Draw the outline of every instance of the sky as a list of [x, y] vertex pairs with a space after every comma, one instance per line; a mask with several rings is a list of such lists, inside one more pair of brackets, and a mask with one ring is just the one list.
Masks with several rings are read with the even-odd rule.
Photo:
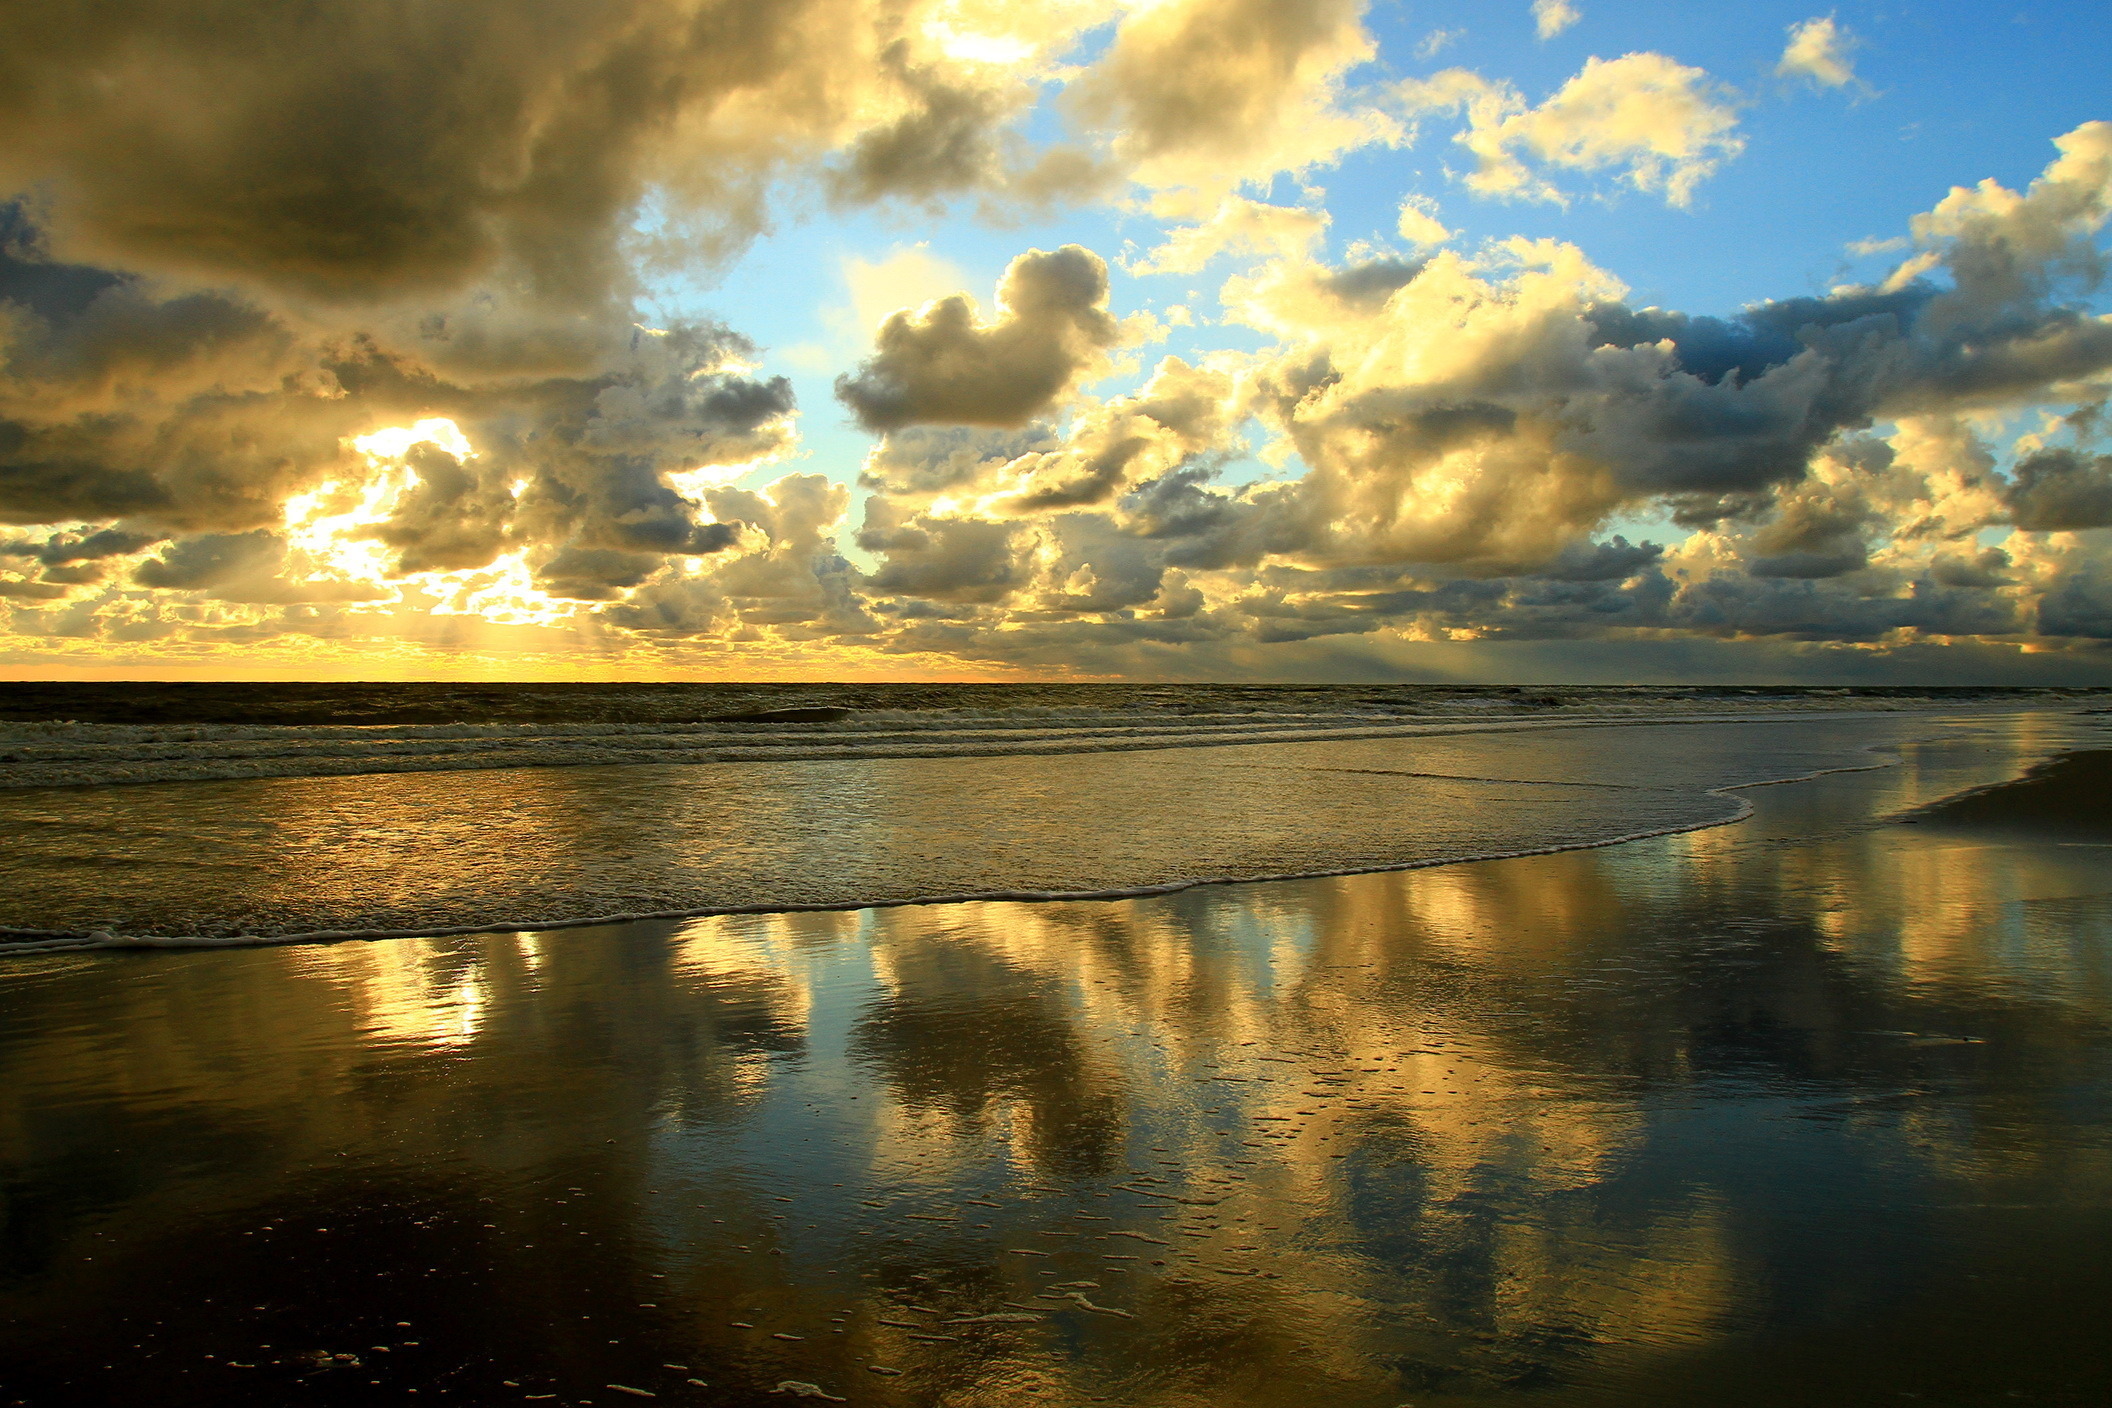
[[227, 0], [49, 0], [0, 15], [0, 678], [1043, 679], [1826, 684], [2112, 684], [2112, 264], [2112, 9], [2094, 3], [1625, 5], [1599, 0], [593, 0], [381, 0], [289, 6]]

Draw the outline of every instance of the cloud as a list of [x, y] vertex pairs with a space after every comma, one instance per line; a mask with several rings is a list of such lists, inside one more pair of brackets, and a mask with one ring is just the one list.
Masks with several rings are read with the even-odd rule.
[[1224, 254], [1295, 256], [1306, 254], [1325, 234], [1331, 219], [1325, 210], [1279, 206], [1231, 196], [1204, 223], [1172, 229], [1166, 241], [1126, 268], [1128, 273], [1140, 275], [1196, 273]]
[[1426, 62], [1434, 58], [1445, 49], [1453, 45], [1464, 35], [1465, 31], [1459, 28], [1439, 28], [1431, 31], [1417, 45], [1415, 51], [1417, 58]]
[[1362, 24], [1365, 0], [1166, 0], [1132, 9], [1124, 18], [1106, 55], [1068, 90], [1067, 101], [1084, 122], [1114, 134], [1113, 150], [1137, 180], [1156, 188], [1184, 188], [1195, 192], [1195, 207], [1205, 209], [1240, 184], [1332, 162], [1348, 150], [1397, 141], [1403, 133], [1397, 121], [1347, 88], [1348, 73], [1373, 59], [1377, 47]]
[[[35, 24], [0, 44], [0, 187], [36, 193], [0, 207], [0, 520], [79, 535], [120, 519], [147, 544], [174, 536], [175, 548], [97, 589], [190, 596], [228, 585], [183, 565], [270, 533], [312, 596], [447, 592], [457, 608], [562, 615], [568, 601], [614, 601], [681, 561], [730, 551], [744, 529], [713, 518], [697, 495], [701, 472], [782, 456], [794, 441], [790, 384], [749, 371], [757, 351], [733, 332], [700, 321], [641, 331], [634, 305], [642, 260], [710, 264], [765, 227], [772, 186], [807, 184], [835, 202], [1042, 202], [1094, 188], [1114, 168], [1081, 147], [1034, 147], [1018, 130], [1079, 37], [1112, 16], [1110, 5], [1018, 8], [920, 0], [803, 0], [763, 7], [690, 0], [620, 0], [584, 8], [551, 0], [467, 0], [400, 26], [375, 26], [347, 10], [205, 11], [160, 0], [118, 0], [87, 26]], [[458, 426], [463, 443], [364, 456], [352, 442], [376, 429], [436, 418]], [[43, 562], [44, 587], [91, 588], [86, 566]], [[1073, 317], [1077, 358], [1090, 361], [1097, 313]], [[856, 280], [866, 301], [896, 268]]]
[[1533, 0], [1531, 11], [1539, 38], [1544, 41], [1557, 35], [1578, 22], [1582, 17], [1581, 13], [1571, 0]]
[[938, 446], [925, 439], [926, 461], [903, 471], [906, 446], [891, 437], [869, 457], [865, 483], [907, 498], [936, 487], [953, 503], [972, 503], [975, 512], [1000, 518], [1103, 505], [1145, 482], [1158, 479], [1229, 448], [1243, 411], [1241, 382], [1226, 372], [1168, 357], [1139, 391], [1080, 412], [1060, 437], [1047, 433], [1005, 448], [1019, 451], [1008, 456], [988, 452], [998, 447], [985, 435], [974, 458], [954, 450], [942, 462], [953, 471], [941, 480], [930, 460]]
[[851, 565], [837, 553], [831, 534], [845, 517], [850, 492], [818, 474], [786, 475], [762, 490], [718, 489], [707, 495], [708, 506], [720, 521], [741, 525], [739, 545], [694, 571], [668, 567], [607, 612], [604, 619], [621, 628], [660, 638], [732, 635], [768, 627], [791, 639], [870, 634], [879, 628], [856, 595]]
[[[2045, 302], [2063, 281], [2100, 282], [2112, 266], [2094, 239], [2112, 213], [2112, 122], [2094, 121], [2083, 124], [2054, 140], [2060, 156], [2021, 194], [1988, 179], [1971, 188], [1955, 187], [1929, 212], [1915, 216], [1909, 225], [1916, 241], [1947, 267], [1957, 285], [1956, 301], [1982, 317], [1994, 317], [2004, 308], [2024, 313]], [[2078, 320], [2079, 315], [2047, 331], [2064, 342], [2099, 325]]]
[[2070, 448], [2044, 449], [2017, 462], [2008, 495], [2011, 523], [2027, 531], [2074, 531], [2112, 527], [2112, 455], [2085, 456]]
[[1052, 252], [1033, 250], [1013, 260], [997, 287], [998, 318], [982, 322], [972, 300], [961, 293], [933, 302], [919, 315], [898, 311], [883, 323], [875, 339], [875, 352], [855, 373], [838, 379], [836, 392], [869, 430], [888, 430], [919, 423], [1018, 427], [1027, 423], [1104, 365], [1106, 352], [1120, 341], [1121, 329], [1107, 311], [1108, 277], [1105, 261], [1081, 246], [1069, 245]]
[[1274, 507], [1299, 523], [1311, 560], [1449, 562], [1484, 573], [1544, 560], [1619, 504], [1668, 499], [1702, 523], [1774, 503], [1776, 523], [1751, 549], [1769, 573], [1810, 575], [1857, 559], [1861, 519], [1839, 495], [1823, 509], [1786, 493], [1837, 438], [1884, 418], [2022, 405], [2112, 368], [2112, 326], [2050, 299], [2059, 269], [2087, 280], [2075, 242], [2102, 221], [2108, 169], [2093, 160], [2095, 133], [2064, 138], [2062, 156], [2024, 197], [1989, 191], [1948, 200], [1922, 234], [1955, 283], [1948, 291], [1925, 284], [1759, 304], [1731, 320], [1628, 307], [1619, 285], [1566, 245], [1514, 241], [1475, 258], [1440, 253], [1372, 306], [1326, 298], [1319, 270], [1290, 268], [1228, 285], [1228, 303], [1242, 318], [1307, 342], [1262, 379], [1273, 403], [1264, 409], [1312, 469]]
[[832, 196], [847, 203], [868, 203], [895, 193], [928, 202], [936, 197], [996, 184], [1003, 178], [1004, 154], [997, 139], [999, 125], [1009, 106], [1003, 95], [986, 88], [951, 82], [943, 70], [908, 63], [899, 42], [884, 52], [883, 61], [904, 86], [919, 93], [924, 101], [892, 122], [860, 134], [828, 176]]
[[[2112, 371], [2112, 323], [2078, 302], [2098, 274], [2088, 255], [2112, 182], [2095, 127], [2062, 137], [2059, 157], [2025, 193], [1988, 185], [1955, 193], [1914, 225], [1930, 270], [1947, 278], [1762, 303], [1723, 319], [1630, 305], [1620, 284], [1568, 245], [1516, 240], [1468, 253], [1326, 266], [1307, 247], [1226, 282], [1228, 313], [1283, 340], [1275, 352], [1198, 367], [1170, 358], [1148, 388], [1008, 443], [962, 437], [885, 446], [868, 462], [877, 497], [861, 544], [876, 555], [904, 640], [989, 659], [1162, 658], [1150, 652], [1353, 639], [1606, 640], [1675, 634], [1903, 649], [1916, 640], [2097, 640], [2112, 607], [2112, 468], [2081, 449], [2042, 446], [2005, 477], [1973, 425], [2028, 405], [2099, 397]], [[1229, 487], [1212, 482], [1249, 413], [1298, 455], [1302, 476]], [[1671, 548], [1607, 532], [1623, 514], [1674, 513], [1695, 530]], [[922, 596], [947, 619], [917, 618], [902, 603]], [[2095, 419], [2079, 411], [2058, 433], [2094, 434]], [[2019, 531], [2000, 548], [1979, 538], [2012, 523]]]
[[[576, 652], [849, 649], [880, 658], [1188, 669], [1278, 658], [1382, 660], [1414, 641], [1776, 639], [1895, 649], [1937, 637], [2081, 650], [2112, 635], [2112, 477], [2090, 408], [2112, 383], [2112, 324], [2088, 301], [2109, 272], [2100, 237], [2112, 202], [2112, 125], [2078, 126], [2030, 187], [1961, 186], [1911, 223], [1911, 247], [1883, 281], [1707, 317], [1641, 305], [1579, 250], [1552, 240], [1462, 246], [1421, 196], [1399, 208], [1404, 255], [1358, 245], [1331, 261], [1322, 193], [1263, 184], [1454, 119], [1477, 194], [1558, 201], [1596, 180], [1686, 203], [1742, 146], [1734, 94], [1660, 53], [1593, 59], [1542, 103], [1466, 70], [1380, 84], [1362, 0], [1005, 4], [992, 0], [464, 1], [380, 30], [343, 8], [238, 11], [116, 0], [91, 25], [34, 25], [0, 48], [0, 189], [31, 193], [0, 207], [0, 524], [0, 611], [19, 637], [97, 643], [519, 639]], [[878, 441], [864, 461], [856, 553], [836, 544], [857, 511], [845, 487], [796, 471], [744, 490], [799, 446], [792, 390], [733, 329], [640, 312], [661, 272], [708, 270], [784, 211], [883, 203], [993, 215], [1109, 191], [1126, 179], [1167, 233], [1131, 272], [1192, 275], [1227, 255], [1245, 262], [1221, 289], [1231, 349], [1164, 359], [1134, 391], [1085, 396], [1126, 340], [1100, 256], [1075, 245], [1014, 259], [986, 318], [954, 269], [919, 247], [842, 270], [869, 356], [838, 392]], [[1782, 72], [1848, 87], [1853, 37], [1829, 19], [1796, 27]], [[2007, 446], [1989, 428], [2030, 410], [2045, 427]], [[1543, 38], [1577, 22], [1573, 4], [1535, 6]], [[1273, 474], [1229, 483], [1254, 438]], [[1672, 520], [1679, 541], [1638, 541], [1633, 522]]]
[[144, 561], [131, 573], [131, 581], [140, 586], [164, 590], [195, 591], [214, 601], [275, 605], [373, 600], [386, 594], [359, 583], [310, 581], [290, 573], [288, 545], [282, 536], [262, 529], [241, 534], [207, 534], [176, 540], [157, 557]]
[[132, 575], [143, 586], [183, 589], [218, 586], [235, 579], [273, 569], [284, 556], [285, 543], [269, 532], [257, 531], [245, 534], [199, 536], [177, 543], [156, 559], [144, 563]]
[[371, 530], [372, 539], [399, 550], [394, 569], [399, 575], [476, 568], [489, 564], [508, 543], [507, 525], [519, 504], [502, 470], [458, 457], [437, 445], [419, 443], [406, 452], [404, 460], [416, 483], [397, 501], [390, 516]]
[[2112, 641], [2112, 554], [2101, 544], [2072, 540], [2028, 545], [2018, 553], [2020, 572], [2034, 580], [2039, 590], [2031, 604], [2032, 624], [2040, 636], [2096, 642]]
[[320, 356], [285, 323], [240, 297], [218, 292], [167, 293], [111, 271], [53, 261], [18, 205], [0, 210], [0, 423], [0, 521], [38, 525], [148, 515], [168, 527], [248, 526], [275, 520], [281, 500], [342, 455], [339, 440], [354, 424], [319, 365]]
[[895, 496], [928, 498], [958, 490], [967, 490], [994, 477], [1002, 468], [1026, 454], [1054, 449], [1063, 442], [1048, 425], [1039, 424], [1008, 431], [959, 426], [906, 426], [889, 432], [868, 452], [859, 480], [861, 486]]
[[869, 500], [866, 521], [857, 536], [858, 546], [887, 559], [866, 585], [879, 595], [904, 595], [942, 602], [989, 603], [1003, 600], [1027, 582], [1027, 569], [1016, 550], [1022, 531], [1010, 522], [904, 513], [882, 497]]
[[1465, 184], [1482, 194], [1560, 202], [1565, 198], [1559, 187], [1532, 169], [1527, 160], [1562, 169], [1610, 173], [1640, 191], [1662, 192], [1669, 205], [1687, 206], [1699, 184], [1743, 150], [1734, 100], [1704, 72], [1656, 53], [1632, 53], [1613, 60], [1588, 59], [1583, 69], [1542, 104], [1530, 107], [1512, 86], [1457, 69], [1400, 85], [1401, 98], [1411, 113], [1465, 113], [1469, 127], [1454, 138], [1478, 159]]
[[857, 334], [862, 341], [894, 311], [915, 308], [959, 289], [966, 276], [953, 262], [932, 255], [924, 244], [916, 244], [873, 262], [852, 256], [843, 261], [843, 277], [849, 293]]
[[[671, 484], [670, 474], [767, 455], [787, 443], [792, 402], [789, 384], [730, 370], [754, 349], [726, 329], [694, 324], [653, 332], [592, 326], [556, 359], [567, 371], [481, 369], [482, 351], [452, 347], [453, 329], [439, 323], [398, 351], [361, 336], [319, 336], [230, 293], [167, 293], [148, 280], [50, 260], [17, 211], [11, 239], [0, 250], [0, 293], [10, 314], [0, 329], [0, 417], [11, 429], [0, 445], [0, 519], [23, 523], [128, 521], [159, 534], [235, 535], [280, 527], [290, 499], [329, 492], [356, 503], [375, 473], [349, 442], [365, 432], [421, 416], [452, 416], [479, 449], [471, 459], [416, 445], [394, 459], [404, 470], [393, 493], [348, 534], [396, 548], [395, 573], [482, 567], [505, 548], [659, 554], [713, 550], [719, 534]], [[190, 589], [165, 567], [138, 580], [145, 586]], [[554, 580], [578, 588], [578, 553]], [[475, 345], [481, 333], [471, 323], [460, 338]]]
[[1399, 210], [1396, 230], [1402, 238], [1415, 245], [1429, 247], [1443, 244], [1453, 239], [1453, 233], [1437, 219], [1437, 204], [1428, 197], [1412, 195], [1404, 199]]
[[1789, 41], [1774, 71], [1781, 77], [1803, 77], [1820, 86], [1838, 88], [1857, 82], [1851, 56], [1861, 41], [1830, 16], [1809, 19], [1789, 27]]
[[1088, 5], [970, 16], [983, 41], [1013, 54], [1005, 64], [970, 57], [958, 7], [868, 0], [795, 0], [768, 6], [629, 0], [583, 7], [560, 0], [469, 0], [389, 26], [344, 9], [201, 9], [169, 0], [123, 0], [98, 8], [96, 24], [18, 28], [0, 57], [0, 189], [42, 184], [53, 193], [52, 225], [65, 256], [146, 272], [230, 279], [342, 304], [441, 291], [505, 275], [536, 300], [591, 304], [627, 281], [621, 251], [628, 217], [650, 187], [686, 235], [725, 247], [760, 228], [763, 190], [783, 170], [822, 172], [839, 200], [919, 200], [975, 187], [1030, 184], [1041, 157], [1016, 162], [1004, 135], [1035, 101], [1039, 79], [1109, 7]]

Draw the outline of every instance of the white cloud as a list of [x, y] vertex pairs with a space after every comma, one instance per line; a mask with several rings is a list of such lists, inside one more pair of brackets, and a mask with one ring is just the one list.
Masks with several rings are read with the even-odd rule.
[[1281, 258], [1306, 254], [1324, 235], [1331, 219], [1325, 210], [1278, 206], [1237, 197], [1225, 199], [1205, 223], [1171, 230], [1166, 241], [1127, 267], [1127, 272], [1137, 275], [1192, 273], [1202, 270], [1211, 260], [1225, 253], [1266, 254]]
[[1412, 195], [1405, 198], [1400, 208], [1397, 227], [1400, 236], [1418, 246], [1436, 246], [1449, 241], [1454, 234], [1436, 218], [1437, 204], [1427, 196]]
[[1189, 214], [1197, 214], [1243, 183], [1328, 163], [1359, 147], [1397, 142], [1404, 134], [1398, 121], [1349, 87], [1347, 74], [1376, 57], [1376, 43], [1363, 24], [1364, 0], [1163, 0], [1131, 10], [1104, 56], [1068, 87], [1066, 102], [1093, 127], [1112, 135], [1112, 150], [1137, 180], [1154, 189], [1191, 192]]
[[1581, 12], [1568, 0], [1533, 0], [1532, 11], [1539, 38], [1545, 40], [1553, 37], [1581, 20]]
[[842, 270], [858, 335], [861, 341], [898, 309], [913, 309], [954, 292], [969, 281], [964, 271], [951, 262], [931, 254], [926, 244], [920, 243], [871, 261], [855, 257], [844, 259]]
[[1464, 35], [1465, 31], [1459, 28], [1440, 28], [1431, 31], [1416, 47], [1415, 53], [1419, 59], [1427, 61], [1454, 44]]
[[1776, 67], [1776, 74], [1785, 77], [1805, 77], [1822, 86], [1838, 88], [1856, 82], [1850, 55], [1860, 43], [1851, 32], [1842, 27], [1830, 16], [1809, 19], [1789, 28], [1789, 41]]
[[1850, 253], [1860, 257], [1881, 253], [1899, 252], [1910, 247], [1911, 241], [1902, 235], [1888, 238], [1868, 237], [1850, 242], [1846, 247]]
[[1662, 54], [1643, 52], [1605, 61], [1594, 57], [1549, 100], [1531, 108], [1514, 87], [1459, 68], [1401, 85], [1401, 95], [1411, 112], [1465, 112], [1470, 127], [1454, 139], [1474, 153], [1479, 163], [1465, 183], [1484, 194], [1561, 202], [1565, 193], [1526, 163], [1528, 158], [1544, 165], [1591, 172], [1610, 172], [1640, 190], [1662, 192], [1670, 205], [1687, 206], [1699, 184], [1744, 149], [1733, 98], [1700, 69], [1683, 65]]

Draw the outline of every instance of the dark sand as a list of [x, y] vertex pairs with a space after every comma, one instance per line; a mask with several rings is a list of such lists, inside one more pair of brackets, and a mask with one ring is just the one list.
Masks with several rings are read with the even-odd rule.
[[1904, 817], [1900, 820], [1937, 829], [2030, 832], [2068, 840], [2112, 839], [2112, 748], [2069, 752], [2032, 768], [2024, 777], [1941, 801]]

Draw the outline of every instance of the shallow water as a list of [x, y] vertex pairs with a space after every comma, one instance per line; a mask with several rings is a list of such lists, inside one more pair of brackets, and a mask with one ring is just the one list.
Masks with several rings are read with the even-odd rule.
[[[1900, 765], [1753, 791], [1748, 822], [1596, 850], [1336, 879], [1206, 887], [1148, 899], [738, 916], [552, 932], [185, 953], [51, 954], [0, 964], [0, 1402], [173, 1404], [627, 1402], [792, 1403], [806, 1384], [854, 1403], [1211, 1405], [2097, 1403], [2112, 1362], [2102, 1327], [2112, 1292], [2112, 873], [2102, 848], [1879, 822], [2103, 734], [2069, 718], [1971, 719], [1899, 748]], [[1671, 764], [1633, 751], [1572, 764], [1639, 771]]]
[[1980, 727], [1969, 713], [1559, 728], [1051, 756], [884, 758], [415, 773], [0, 791], [0, 926], [51, 933], [226, 937], [510, 927], [707, 910], [866, 905], [969, 896], [1108, 895], [1208, 881], [1324, 874], [1570, 847], [1721, 822], [1741, 814], [1745, 803], [1719, 791], [1834, 769], [1872, 767], [1898, 741]]

